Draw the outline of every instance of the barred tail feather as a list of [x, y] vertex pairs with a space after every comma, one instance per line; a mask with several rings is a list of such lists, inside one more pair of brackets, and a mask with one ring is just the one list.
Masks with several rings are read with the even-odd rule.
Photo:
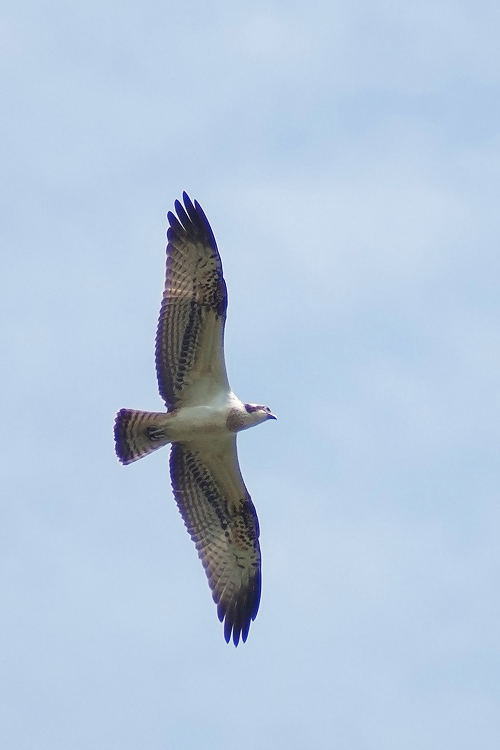
[[124, 464], [129, 464], [162, 447], [170, 442], [167, 435], [166, 423], [168, 419], [168, 415], [164, 413], [155, 413], [126, 409], [121, 409], [116, 416], [114, 428], [115, 448], [118, 459]]

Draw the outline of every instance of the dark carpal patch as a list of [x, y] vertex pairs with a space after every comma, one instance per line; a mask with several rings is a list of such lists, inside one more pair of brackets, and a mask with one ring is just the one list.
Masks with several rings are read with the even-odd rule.
[[227, 289], [226, 284], [224, 279], [221, 275], [218, 279], [218, 282], [214, 290], [213, 295], [211, 300], [211, 304], [219, 316], [223, 317], [227, 308]]
[[242, 546], [248, 544], [248, 539], [258, 539], [260, 535], [260, 530], [256, 510], [248, 494], [247, 497], [241, 499], [241, 507], [235, 512], [231, 514], [231, 521], [234, 528], [234, 534], [235, 540], [239, 542]]

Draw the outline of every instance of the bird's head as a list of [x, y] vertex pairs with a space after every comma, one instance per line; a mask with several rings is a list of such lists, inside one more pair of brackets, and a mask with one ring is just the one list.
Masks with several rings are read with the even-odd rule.
[[263, 405], [251, 404], [246, 403], [244, 406], [247, 413], [248, 417], [249, 426], [261, 423], [269, 419], [277, 419], [277, 417], [271, 413], [271, 411], [269, 407]]

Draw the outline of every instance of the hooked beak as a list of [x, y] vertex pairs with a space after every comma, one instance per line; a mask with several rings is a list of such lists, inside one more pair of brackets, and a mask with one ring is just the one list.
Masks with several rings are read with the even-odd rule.
[[277, 417], [273, 414], [269, 413], [268, 416], [269, 419], [277, 420]]

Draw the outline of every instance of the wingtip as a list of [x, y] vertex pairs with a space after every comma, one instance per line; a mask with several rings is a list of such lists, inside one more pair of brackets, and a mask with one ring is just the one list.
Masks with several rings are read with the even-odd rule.
[[256, 618], [257, 610], [253, 613], [247, 614], [240, 613], [240, 616], [235, 615], [232, 617], [225, 613], [221, 618], [219, 612], [219, 619], [224, 621], [224, 637], [227, 644], [232, 640], [235, 647], [238, 646], [239, 642], [245, 643], [247, 640], [251, 623]]
[[185, 236], [193, 232], [193, 237], [200, 239], [208, 243], [217, 251], [217, 245], [213, 231], [209, 222], [201, 206], [197, 200], [192, 201], [185, 190], [182, 194], [183, 203], [178, 200], [174, 201], [175, 215], [172, 211], [167, 212], [167, 216], [170, 226], [167, 232], [167, 239], [171, 242], [175, 241], [177, 234]]
[[[231, 640], [232, 640], [235, 647], [237, 647], [239, 643], [240, 639], [240, 632], [239, 628], [233, 626], [233, 624], [226, 619], [224, 631], [224, 635], [225, 641], [229, 644]], [[244, 639], [241, 640], [244, 642]]]
[[238, 646], [241, 637], [242, 642], [245, 642], [248, 635], [250, 624], [250, 619], [242, 625], [238, 622], [235, 621], [234, 617], [231, 617], [224, 607], [219, 604], [217, 611], [219, 619], [224, 625], [224, 638], [228, 645], [232, 639], [235, 647]]
[[193, 205], [193, 202], [189, 196], [186, 191], [183, 191], [182, 195], [184, 206], [186, 210], [189, 215], [193, 212], [196, 213], [194, 206], [197, 204], [197, 201], [195, 200]]

